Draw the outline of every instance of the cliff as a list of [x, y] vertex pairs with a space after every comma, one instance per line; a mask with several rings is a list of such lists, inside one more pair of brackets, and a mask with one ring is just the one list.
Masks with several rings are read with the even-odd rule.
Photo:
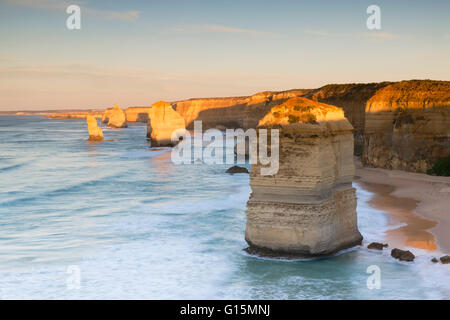
[[250, 96], [222, 98], [202, 98], [177, 101], [172, 103], [175, 109], [184, 119], [188, 129], [192, 129], [194, 120], [202, 120], [203, 129], [216, 128], [252, 128], [256, 127], [260, 119], [274, 106], [282, 102], [291, 97], [300, 96], [310, 91], [309, 90], [297, 89], [299, 90], [277, 91], [269, 91], [263, 92]]
[[364, 135], [364, 145], [362, 160], [364, 164], [391, 169], [397, 169], [425, 173], [439, 159], [450, 156], [450, 81], [433, 81], [429, 80], [417, 81], [412, 80], [394, 83], [379, 90], [368, 100], [365, 111], [366, 115], [366, 121]]
[[367, 102], [375, 93], [379, 89], [389, 85], [388, 81], [383, 83], [355, 84], [331, 84], [312, 91], [305, 95], [307, 98], [328, 104], [337, 106], [343, 109], [345, 116], [354, 127], [355, 149], [355, 154], [360, 156], [362, 154], [363, 146], [363, 139], [365, 127], [365, 111]]
[[129, 122], [140, 122], [147, 123], [148, 121], [148, 115], [151, 108], [152, 107], [129, 107], [125, 109], [126, 121]]
[[147, 137], [151, 139], [151, 146], [173, 146], [174, 143], [171, 140], [172, 133], [176, 130], [182, 129], [183, 131], [185, 128], [185, 122], [183, 118], [172, 108], [171, 104], [163, 101], [160, 101], [153, 104], [149, 112], [149, 121], [147, 129]]
[[450, 155], [450, 108], [450, 82], [446, 81], [418, 80], [409, 81], [356, 84], [328, 85], [312, 91], [304, 96], [314, 100], [342, 107], [346, 116], [355, 128], [355, 154], [362, 156], [362, 161], [365, 165], [418, 172], [426, 172], [439, 159]]
[[[249, 251], [264, 255], [297, 256], [326, 255], [361, 243], [362, 238], [357, 228], [356, 203], [355, 189], [351, 185], [354, 173], [353, 156], [353, 128], [345, 118], [342, 109], [303, 98], [296, 97], [276, 106], [259, 122], [259, 129], [279, 129], [279, 169], [276, 174], [268, 176], [261, 175], [261, 163], [252, 165], [250, 175], [251, 195], [247, 205], [246, 241], [250, 244]], [[270, 149], [274, 150], [272, 145], [268, 145]], [[268, 147], [260, 144], [260, 148]]]
[[108, 126], [114, 128], [125, 128], [129, 125], [127, 125], [126, 117], [125, 113], [119, 105], [115, 104], [114, 108], [109, 108], [105, 110], [102, 120], [103, 123], [107, 123]]
[[98, 127], [96, 118], [95, 117], [91, 115], [87, 115], [86, 117], [86, 121], [88, 126], [89, 138], [88, 140], [93, 141], [101, 141], [104, 139], [102, 131], [100, 127]]

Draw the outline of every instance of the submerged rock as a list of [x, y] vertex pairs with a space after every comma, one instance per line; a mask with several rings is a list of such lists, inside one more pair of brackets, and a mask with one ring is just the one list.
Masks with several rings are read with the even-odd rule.
[[436, 263], [438, 263], [438, 259], [435, 257], [434, 256], [431, 260], [431, 262]]
[[86, 117], [86, 121], [88, 126], [89, 138], [88, 140], [91, 141], [102, 141], [104, 138], [102, 131], [100, 127], [98, 127], [96, 118], [95, 117], [91, 115], [87, 115]]
[[448, 255], [444, 256], [440, 258], [441, 263], [445, 264], [449, 264], [450, 262], [450, 256]]
[[233, 166], [226, 170], [226, 173], [232, 174], [239, 173], [247, 173], [247, 174], [249, 173], [247, 169], [244, 167], [237, 166]]
[[147, 137], [151, 139], [152, 146], [174, 146], [177, 142], [172, 142], [171, 138], [173, 133], [178, 130], [181, 133], [185, 131], [185, 122], [183, 118], [172, 108], [171, 104], [163, 101], [160, 101], [153, 104], [149, 112], [149, 120], [147, 130]]
[[391, 256], [401, 261], [407, 261], [409, 262], [414, 260], [415, 259], [415, 255], [411, 252], [408, 250], [409, 251], [398, 249], [399, 248], [394, 248], [391, 252]]
[[384, 244], [376, 242], [373, 242], [369, 244], [367, 248], [369, 249], [382, 250], [386, 247], [387, 249], [388, 245], [389, 244]]
[[285, 256], [316, 256], [332, 254], [340, 250], [361, 244], [362, 238], [357, 226], [356, 203], [355, 189], [351, 186], [354, 174], [353, 151], [353, 129], [340, 108], [320, 103], [304, 98], [291, 98], [281, 105], [273, 107], [259, 123], [259, 129], [268, 129], [268, 136], [272, 135], [275, 129], [279, 129], [279, 151], [274, 144], [259, 144], [259, 148], [268, 148], [267, 153], [279, 152], [279, 170], [270, 175], [263, 175], [261, 169], [266, 167], [259, 163], [252, 165], [250, 175], [251, 195], [247, 205], [247, 220], [245, 238], [249, 245], [248, 252]]

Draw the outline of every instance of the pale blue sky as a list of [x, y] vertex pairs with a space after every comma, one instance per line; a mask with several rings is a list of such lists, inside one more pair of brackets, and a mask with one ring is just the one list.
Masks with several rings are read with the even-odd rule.
[[[364, 82], [411, 79], [425, 79], [450, 80], [450, 1], [414, 1], [410, 0], [382, 1], [268, 1], [262, 0], [142, 1], [83, 0], [79, 1], [33, 0], [0, 0], [0, 110], [106, 107], [118, 103], [125, 107], [135, 105], [149, 105], [160, 99], [171, 101], [193, 97], [247, 95], [265, 90], [283, 90], [293, 88], [313, 88], [329, 83]], [[381, 7], [381, 31], [371, 31], [366, 28], [366, 7], [375, 3]], [[66, 7], [70, 4], [80, 4], [82, 29], [70, 31], [66, 27]]]

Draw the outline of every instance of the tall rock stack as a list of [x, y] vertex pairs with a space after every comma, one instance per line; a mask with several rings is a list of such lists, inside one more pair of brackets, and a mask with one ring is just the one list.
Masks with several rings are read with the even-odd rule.
[[153, 104], [149, 112], [149, 120], [147, 130], [147, 137], [151, 139], [152, 146], [173, 146], [174, 144], [171, 139], [173, 131], [181, 129], [181, 130], [185, 130], [185, 122], [182, 116], [175, 111], [170, 104], [164, 101], [159, 101]]
[[88, 126], [89, 138], [88, 140], [91, 141], [101, 141], [104, 139], [102, 131], [100, 127], [98, 127], [96, 118], [95, 117], [91, 115], [87, 115], [86, 117], [86, 121]]
[[357, 228], [356, 202], [355, 189], [351, 186], [354, 173], [353, 154], [353, 128], [344, 115], [342, 109], [300, 97], [288, 99], [284, 104], [273, 107], [259, 123], [259, 128], [278, 129], [280, 138], [279, 147], [279, 170], [276, 174], [269, 176], [260, 175], [262, 166], [259, 162], [251, 167], [250, 182], [252, 193], [247, 204], [247, 222], [245, 236], [250, 246], [248, 251], [265, 255], [294, 256], [307, 256], [326, 255], [360, 244], [363, 239]]
[[106, 109], [103, 117], [102, 120], [103, 123], [107, 123], [108, 127], [115, 128], [126, 128], [128, 127], [126, 119], [126, 115], [125, 113], [119, 105], [115, 104], [115, 106], [111, 109]]

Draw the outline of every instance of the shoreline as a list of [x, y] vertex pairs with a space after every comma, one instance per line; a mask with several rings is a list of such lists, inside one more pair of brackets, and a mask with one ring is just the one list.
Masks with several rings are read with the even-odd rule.
[[355, 178], [354, 182], [359, 184], [364, 189], [374, 194], [368, 204], [376, 209], [382, 210], [388, 213], [389, 224], [394, 226], [385, 233], [385, 239], [391, 247], [397, 246], [401, 247], [427, 250], [431, 253], [441, 253], [446, 254], [450, 253], [450, 215], [450, 177], [431, 176], [423, 174], [377, 168], [363, 167], [359, 159], [355, 159]]

